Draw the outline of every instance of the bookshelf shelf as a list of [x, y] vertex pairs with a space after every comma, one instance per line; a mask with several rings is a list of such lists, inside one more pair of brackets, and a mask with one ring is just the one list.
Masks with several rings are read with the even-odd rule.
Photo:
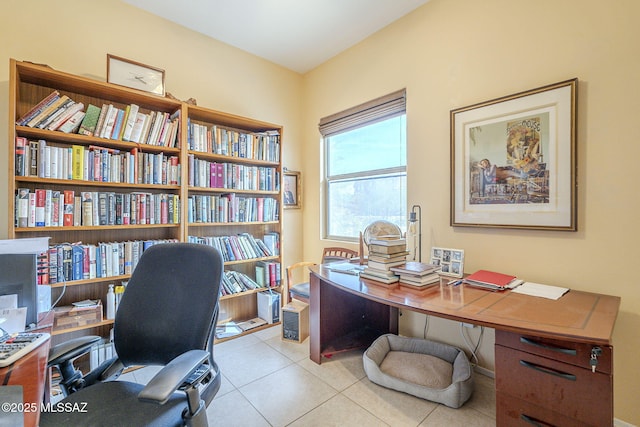
[[260, 226], [273, 225], [277, 225], [280, 223], [277, 221], [266, 221], [262, 222], [251, 221], [247, 222], [190, 222], [188, 227], [218, 227], [241, 226]]
[[119, 281], [128, 280], [130, 277], [130, 275], [118, 275], [116, 276], [106, 277], [102, 277], [93, 279], [79, 280], [75, 280], [67, 281], [66, 283], [62, 282], [58, 282], [50, 285], [54, 288], [86, 285], [88, 284], [103, 283], [110, 281]]
[[104, 326], [112, 326], [114, 322], [113, 318], [108, 320], [104, 320], [100, 322], [93, 323], [81, 326], [70, 328], [54, 330], [52, 331], [52, 335], [55, 336], [92, 329], [95, 329]]
[[[221, 296], [220, 299], [222, 301], [228, 300], [240, 297], [243, 297], [251, 295], [255, 295], [256, 293], [264, 291], [266, 289], [258, 289], [256, 290], [247, 290], [236, 294], [228, 295]], [[267, 288], [270, 289], [276, 292], [281, 292], [281, 287], [276, 287], [272, 288]]]
[[45, 185], [55, 185], [79, 187], [82, 186], [112, 188], [124, 188], [140, 190], [163, 190], [176, 192], [180, 190], [180, 186], [176, 185], [150, 184], [141, 184], [139, 183], [133, 184], [118, 182], [109, 182], [93, 181], [58, 179], [48, 178], [28, 177], [19, 177], [15, 177], [15, 183], [36, 183]]
[[62, 142], [66, 144], [71, 144], [87, 146], [95, 145], [100, 146], [108, 145], [110, 148], [122, 150], [130, 150], [136, 148], [144, 152], [155, 152], [153, 153], [163, 152], [166, 154], [179, 154], [181, 150], [178, 148], [154, 145], [146, 144], [141, 144], [129, 142], [88, 136], [70, 133], [66, 133], [48, 130], [36, 129], [24, 126], [15, 126], [16, 134], [22, 136], [32, 139], [42, 139], [53, 142]]
[[[82, 242], [83, 248], [110, 244], [119, 251], [133, 241], [137, 250], [132, 264], [150, 242], [208, 240], [217, 237], [239, 236], [248, 233], [256, 240], [277, 236], [278, 242], [270, 255], [225, 262], [225, 271], [256, 281], [256, 272], [266, 266], [281, 274], [280, 235], [282, 231], [281, 152], [282, 126], [226, 113], [52, 69], [47, 66], [10, 59], [9, 130], [10, 151], [9, 174], [9, 238], [50, 237], [50, 256], [68, 242]], [[46, 98], [56, 95], [88, 116], [90, 105], [106, 118], [84, 134], [72, 129], [68, 133], [53, 125], [55, 118], [39, 121], [26, 115]], [[101, 299], [105, 308], [107, 284], [127, 281], [131, 274], [122, 274], [122, 266], [113, 264], [114, 275], [87, 279], [86, 271], [83, 279], [51, 284], [53, 301], [65, 290], [59, 305], [67, 305], [83, 299]], [[257, 317], [256, 293], [264, 288], [225, 295], [221, 299], [221, 310], [236, 322]], [[54, 344], [90, 331], [107, 337], [113, 320], [80, 327], [54, 331]], [[190, 179], [194, 171], [203, 172], [213, 164], [225, 168], [228, 185], [192, 184]], [[189, 222], [189, 214], [206, 199], [207, 203], [225, 198], [224, 212], [216, 210], [219, 220], [207, 217], [205, 222]], [[43, 192], [51, 199], [51, 207], [45, 206], [45, 222], [32, 218], [32, 199]], [[122, 212], [117, 200], [128, 200], [137, 205], [117, 220], [110, 216], [106, 223], [100, 213]], [[72, 194], [74, 222], [67, 222], [64, 193]], [[152, 205], [155, 209], [152, 217], [139, 217], [143, 208], [148, 212]], [[142, 116], [139, 135], [132, 130]], [[273, 279], [276, 291], [282, 292], [279, 279]], [[129, 213], [136, 216], [135, 224], [129, 223]], [[194, 140], [196, 130], [205, 132]], [[251, 216], [245, 216], [245, 209], [253, 210]], [[100, 204], [106, 195], [109, 205]], [[22, 211], [28, 205], [27, 217]], [[25, 193], [30, 203], [25, 205]]]

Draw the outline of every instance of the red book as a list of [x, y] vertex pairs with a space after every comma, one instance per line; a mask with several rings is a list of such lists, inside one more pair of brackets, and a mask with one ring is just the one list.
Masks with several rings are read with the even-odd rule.
[[218, 188], [217, 177], [217, 167], [215, 162], [213, 162], [209, 164], [210, 174], [210, 188]]
[[466, 281], [477, 283], [483, 285], [487, 285], [494, 286], [502, 288], [506, 287], [512, 281], [516, 278], [516, 276], [484, 270], [479, 270], [464, 279]]
[[36, 189], [35, 192], [36, 195], [35, 224], [36, 227], [45, 227], [45, 212], [46, 194], [46, 190], [42, 189]]
[[74, 190], [64, 190], [64, 205], [63, 222], [63, 226], [73, 226], [74, 212], [74, 207], [75, 197]]

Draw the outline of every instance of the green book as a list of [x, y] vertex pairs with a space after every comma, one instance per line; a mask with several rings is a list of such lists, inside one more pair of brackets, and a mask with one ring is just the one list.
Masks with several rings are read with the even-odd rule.
[[82, 135], [93, 136], [95, 131], [95, 130], [101, 110], [100, 108], [92, 104], [89, 104], [84, 118], [77, 133]]

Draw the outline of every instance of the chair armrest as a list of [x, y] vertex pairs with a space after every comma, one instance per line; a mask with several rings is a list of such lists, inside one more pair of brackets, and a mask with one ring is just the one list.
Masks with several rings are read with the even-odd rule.
[[191, 350], [176, 357], [155, 375], [138, 395], [139, 400], [154, 402], [160, 404], [164, 404], [169, 398], [185, 381], [195, 371], [208, 359], [209, 353], [204, 350]]
[[55, 366], [89, 352], [91, 347], [100, 341], [102, 337], [96, 336], [83, 336], [59, 344], [54, 346], [50, 349], [48, 360], [48, 366]]

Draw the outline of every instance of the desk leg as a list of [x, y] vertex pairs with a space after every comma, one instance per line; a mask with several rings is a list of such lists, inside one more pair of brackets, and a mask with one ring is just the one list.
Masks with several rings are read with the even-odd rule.
[[320, 365], [323, 354], [329, 354], [367, 347], [379, 336], [386, 333], [398, 333], [398, 309], [378, 302], [372, 301], [341, 289], [327, 282], [312, 274], [310, 280], [310, 358]]
[[309, 313], [310, 327], [310, 359], [319, 365], [321, 362], [321, 352], [320, 348], [321, 344], [320, 309], [320, 282], [318, 277], [312, 274], [310, 277], [310, 309]]

